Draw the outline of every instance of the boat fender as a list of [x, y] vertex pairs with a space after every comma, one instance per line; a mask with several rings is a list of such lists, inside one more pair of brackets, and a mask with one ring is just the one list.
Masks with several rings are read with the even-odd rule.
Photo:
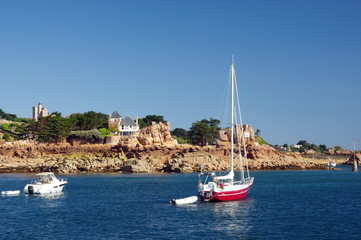
[[30, 194], [34, 194], [34, 187], [32, 186], [28, 186], [28, 193]]

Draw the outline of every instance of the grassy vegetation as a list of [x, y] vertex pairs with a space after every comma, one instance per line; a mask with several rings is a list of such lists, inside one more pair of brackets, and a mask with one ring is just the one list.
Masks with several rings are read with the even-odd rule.
[[187, 142], [188, 141], [184, 139], [181, 137], [176, 137], [176, 139], [179, 145], [180, 144], [186, 144]]
[[268, 145], [269, 145], [268, 142], [265, 141], [262, 137], [258, 136], [256, 136], [256, 141], [261, 145], [265, 144]]

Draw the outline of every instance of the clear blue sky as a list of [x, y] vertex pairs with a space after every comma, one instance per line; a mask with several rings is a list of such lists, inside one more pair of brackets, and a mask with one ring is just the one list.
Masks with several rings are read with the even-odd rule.
[[293, 144], [304, 139], [311, 143], [352, 148], [354, 138], [361, 139], [361, 0], [317, 0], [201, 1], [188, 0], [176, 1], [145, 0], [141, 1], [101, 0], [15, 1], [0, 1], [0, 108], [19, 117], [31, 117], [33, 107], [40, 101], [51, 112], [59, 111], [64, 116], [78, 112], [96, 111], [108, 114], [116, 110], [123, 116], [142, 117], [150, 114], [163, 115], [171, 124], [171, 128], [183, 128], [188, 130], [193, 122], [212, 117], [219, 119], [219, 108], [233, 53], [235, 57], [244, 122], [260, 130], [264, 139], [272, 144]]

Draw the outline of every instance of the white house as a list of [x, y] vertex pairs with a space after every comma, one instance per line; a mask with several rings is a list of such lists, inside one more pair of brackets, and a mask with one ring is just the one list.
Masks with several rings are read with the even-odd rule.
[[119, 127], [120, 135], [131, 135], [135, 132], [139, 131], [138, 118], [137, 116], [136, 121], [133, 121], [128, 115], [126, 118], [121, 121]]
[[119, 131], [120, 135], [127, 136], [127, 135], [131, 135], [135, 132], [139, 131], [138, 118], [138, 116], [136, 116], [136, 121], [132, 120], [128, 115], [124, 120], [117, 111], [114, 111], [109, 117], [108, 122], [109, 128], [117, 129]]

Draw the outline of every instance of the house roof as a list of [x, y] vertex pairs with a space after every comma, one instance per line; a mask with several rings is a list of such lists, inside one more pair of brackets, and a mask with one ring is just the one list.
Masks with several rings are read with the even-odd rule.
[[116, 111], [115, 111], [111, 114], [111, 118], [121, 118], [120, 114]]
[[137, 124], [128, 116], [120, 122], [120, 126], [121, 125], [136, 126]]

